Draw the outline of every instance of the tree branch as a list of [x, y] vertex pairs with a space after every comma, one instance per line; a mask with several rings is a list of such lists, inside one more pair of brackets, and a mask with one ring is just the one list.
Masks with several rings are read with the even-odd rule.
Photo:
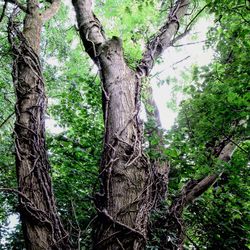
[[148, 44], [146, 50], [143, 55], [143, 57], [137, 68], [137, 74], [141, 77], [148, 76], [150, 72], [154, 65], [154, 61], [162, 54], [164, 50], [170, 46], [172, 37], [175, 35], [178, 30], [179, 26], [179, 22], [182, 17], [186, 14], [190, 0], [177, 0], [175, 5], [171, 9], [166, 22], [160, 29], [158, 33], [154, 37]]
[[14, 112], [12, 112], [0, 125], [0, 129], [12, 116], [16, 113]]
[[58, 11], [60, 7], [61, 0], [53, 0], [49, 8], [46, 9], [42, 14], [42, 21], [45, 22], [51, 19]]
[[201, 40], [203, 41], [191, 42], [183, 44], [174, 45], [174, 42], [172, 46], [173, 47], [181, 47], [191, 45], [193, 45], [206, 42], [206, 40]]
[[5, 14], [5, 11], [7, 7], [7, 3], [9, 2], [5, 1], [3, 7], [2, 12], [0, 18], [0, 23], [1, 23]]
[[201, 8], [199, 12], [198, 10], [198, 12], [192, 19], [187, 26], [185, 30], [186, 31], [187, 31], [191, 28], [190, 27], [197, 17], [210, 5], [206, 4], [207, 5], [203, 6], [202, 10]]
[[32, 203], [28, 197], [23, 193], [16, 189], [10, 188], [0, 188], [0, 192], [12, 193], [17, 194], [21, 197], [25, 199], [25, 200], [30, 202], [31, 203]]
[[99, 67], [97, 58], [99, 52], [98, 52], [100, 45], [104, 43], [106, 40], [102, 26], [100, 22], [97, 17], [96, 17], [92, 11], [92, 1], [90, 0], [72, 0], [72, 3], [75, 9], [78, 26], [80, 35], [81, 38], [86, 51], [93, 61], [94, 61]]
[[[183, 210], [185, 206], [186, 206], [193, 201], [198, 197], [204, 193], [210, 187], [216, 182], [217, 178], [219, 178], [222, 173], [220, 174], [215, 174], [209, 175], [200, 180], [192, 180], [187, 183], [183, 188], [181, 192], [181, 195], [176, 199], [174, 201], [172, 205], [170, 210], [179, 210], [174, 212], [180, 214]], [[220, 153], [218, 157], [218, 159], [219, 159], [225, 162], [229, 162], [234, 152], [236, 147], [235, 143], [229, 141], [223, 148]]]

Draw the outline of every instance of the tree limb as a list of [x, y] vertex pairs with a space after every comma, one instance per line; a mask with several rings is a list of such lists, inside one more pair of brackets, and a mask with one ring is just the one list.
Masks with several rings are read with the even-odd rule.
[[72, 3], [75, 9], [78, 26], [80, 35], [81, 38], [86, 51], [93, 61], [94, 61], [99, 67], [97, 58], [98, 56], [98, 50], [101, 44], [105, 42], [106, 40], [102, 26], [100, 22], [93, 12], [92, 11], [92, 1], [90, 0], [72, 0]]
[[137, 68], [137, 74], [141, 77], [148, 76], [150, 72], [154, 65], [154, 61], [161, 55], [166, 48], [170, 46], [172, 37], [175, 35], [178, 30], [179, 26], [179, 22], [182, 17], [186, 14], [190, 0], [177, 0], [175, 4], [171, 9], [166, 22], [160, 29], [158, 33], [154, 37], [147, 45], [146, 51], [144, 52], [143, 57]]
[[0, 23], [1, 23], [5, 14], [5, 11], [7, 7], [8, 2], [6, 1], [5, 0], [2, 11], [0, 18]]
[[185, 30], [186, 31], [188, 31], [190, 27], [197, 17], [209, 6], [209, 4], [205, 4], [207, 5], [203, 6], [202, 10], [201, 8], [199, 12], [198, 10], [198, 12], [192, 19], [187, 26]]
[[[186, 206], [206, 191], [210, 187], [214, 184], [217, 179], [222, 174], [211, 174], [213, 175], [209, 175], [198, 181], [192, 180], [187, 183], [183, 188], [181, 192], [181, 194], [173, 203], [170, 210], [176, 209], [178, 207], [178, 212], [180, 214], [184, 208]], [[218, 157], [218, 159], [219, 159], [225, 162], [229, 162], [234, 152], [236, 147], [235, 143], [229, 141], [223, 148], [220, 153]], [[190, 189], [190, 184], [192, 181], [192, 186]], [[177, 206], [178, 205], [175, 204], [180, 204]]]
[[201, 40], [203, 41], [191, 42], [187, 42], [189, 43], [174, 45], [173, 43], [172, 47], [181, 47], [191, 45], [193, 45], [206, 42], [206, 40]]
[[12, 193], [17, 194], [21, 197], [25, 199], [27, 201], [31, 202], [29, 198], [23, 193], [16, 189], [12, 188], [0, 188], [0, 192]]
[[60, 7], [61, 0], [53, 0], [49, 8], [45, 10], [42, 14], [42, 21], [45, 22], [51, 19], [58, 11]]
[[0, 125], [0, 129], [12, 116], [16, 113], [14, 112], [12, 112]]

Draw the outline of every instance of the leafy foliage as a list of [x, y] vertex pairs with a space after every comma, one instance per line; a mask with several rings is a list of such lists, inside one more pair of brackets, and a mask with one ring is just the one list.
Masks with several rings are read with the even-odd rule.
[[[208, 35], [207, 46], [214, 47], [217, 52], [213, 63], [202, 68], [195, 66], [193, 70], [193, 83], [185, 88], [185, 93], [190, 97], [182, 103], [180, 113], [174, 127], [163, 139], [155, 132], [151, 132], [148, 142], [157, 148], [160, 140], [165, 142], [164, 154], [161, 159], [169, 159], [172, 165], [170, 176], [168, 206], [179, 192], [180, 188], [190, 179], [199, 179], [212, 173], [219, 173], [221, 177], [212, 188], [185, 210], [184, 216], [188, 237], [185, 243], [187, 249], [191, 249], [194, 244], [201, 249], [249, 249], [249, 176], [248, 152], [250, 147], [249, 140], [249, 53], [250, 49], [249, 8], [247, 1], [207, 1], [209, 12], [215, 15], [216, 23]], [[67, 228], [71, 233], [71, 240], [74, 247], [78, 246], [80, 239], [82, 249], [90, 249], [90, 225], [94, 216], [93, 190], [98, 190], [98, 169], [100, 164], [103, 136], [102, 102], [100, 81], [81, 46], [74, 26], [69, 19], [68, 7], [63, 6], [58, 15], [44, 27], [42, 43], [42, 61], [47, 87], [50, 120], [54, 119], [61, 132], [53, 133], [48, 130], [47, 143], [55, 194], [59, 211]], [[161, 12], [166, 6], [165, 1], [149, 0], [139, 1], [133, 0], [96, 1], [96, 11], [102, 22], [108, 36], [118, 36], [123, 38], [126, 59], [131, 67], [135, 67], [137, 61], [141, 59], [143, 46], [163, 20]], [[0, 187], [15, 187], [14, 149], [12, 135], [14, 119], [11, 115], [14, 110], [14, 96], [11, 77], [11, 58], [5, 31], [6, 19], [1, 24], [0, 38], [3, 44], [0, 49], [0, 142]], [[0, 210], [1, 236], [6, 234], [6, 224], [8, 216], [17, 210], [15, 196], [0, 193]], [[227, 137], [237, 145], [231, 161], [227, 164], [218, 160], [213, 151]], [[11, 235], [7, 236], [5, 249], [21, 249], [23, 245], [19, 224]], [[149, 154], [153, 160], [159, 158], [159, 152], [150, 150]], [[156, 240], [150, 249], [160, 249]], [[150, 118], [147, 127], [152, 129], [155, 124], [150, 124]], [[159, 229], [160, 235], [166, 231]]]
[[[221, 173], [221, 177], [208, 192], [194, 202], [185, 212], [186, 225], [188, 238], [185, 247], [197, 246], [201, 249], [249, 249], [249, 235], [247, 230], [249, 223], [249, 180], [247, 174], [249, 170], [249, 77], [249, 55], [250, 47], [248, 42], [249, 28], [247, 21], [250, 16], [245, 5], [225, 1], [228, 5], [217, 2], [210, 5], [210, 10], [216, 14], [216, 18], [220, 19], [216, 26], [211, 29], [208, 35], [207, 46], [216, 46], [216, 55], [213, 63], [202, 68], [194, 67], [193, 72], [193, 83], [184, 90], [190, 97], [182, 103], [180, 113], [176, 124], [167, 138], [171, 146], [167, 153], [174, 163], [170, 176], [170, 190], [174, 197], [188, 179], [198, 179], [210, 174]], [[218, 154], [216, 150], [223, 141], [230, 140], [236, 145], [236, 149], [230, 162], [226, 164], [217, 159]], [[228, 12], [232, 5], [237, 8], [237, 12]]]

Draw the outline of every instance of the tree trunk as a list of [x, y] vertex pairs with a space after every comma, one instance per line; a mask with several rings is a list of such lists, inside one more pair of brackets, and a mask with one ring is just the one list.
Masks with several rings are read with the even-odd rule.
[[139, 81], [135, 74], [126, 64], [123, 58], [122, 45], [119, 38], [114, 37], [101, 45], [99, 59], [101, 71], [101, 76], [103, 81], [104, 95], [105, 139], [101, 170], [102, 190], [101, 196], [97, 197], [96, 203], [99, 214], [99, 227], [97, 232], [94, 249], [105, 249], [109, 250], [124, 249], [144, 249], [146, 241], [148, 215], [153, 203], [152, 199], [151, 172], [147, 159], [142, 152], [140, 123], [138, 119], [138, 91]]
[[159, 195], [163, 198], [162, 185], [159, 193], [159, 178], [166, 175], [168, 168], [166, 163], [164, 169], [157, 169], [161, 164], [152, 164], [143, 153], [140, 123], [138, 119], [140, 96], [141, 79], [149, 74], [154, 61], [169, 44], [178, 27], [178, 20], [187, 12], [188, 0], [177, 1], [176, 5], [172, 8], [166, 23], [160, 30], [153, 42], [148, 45], [142, 61], [135, 72], [126, 65], [123, 54], [121, 40], [117, 37], [107, 40], [103, 32], [101, 24], [92, 11], [92, 0], [72, 0], [75, 9], [80, 35], [86, 51], [99, 68], [103, 91], [103, 105], [105, 125], [105, 133], [104, 148], [100, 173], [101, 185], [101, 192], [96, 197], [96, 206], [98, 213], [98, 222], [94, 234], [93, 249], [112, 250], [124, 249], [129, 250], [140, 250], [145, 249], [147, 237], [148, 219], [151, 210], [157, 202]]
[[17, 98], [15, 107], [16, 119], [14, 131], [15, 138], [16, 158], [16, 165], [19, 196], [19, 207], [26, 246], [28, 250], [70, 249], [68, 242], [68, 236], [62, 225], [59, 217], [57, 213], [56, 208], [49, 171], [50, 167], [48, 161], [45, 146], [45, 117], [46, 99], [44, 87], [44, 83], [39, 59], [40, 39], [43, 17], [39, 12], [38, 1], [31, 0], [27, 2], [27, 12], [24, 21], [23, 32], [20, 32], [13, 19], [16, 16], [13, 14], [8, 26], [9, 36], [9, 40], [11, 44], [13, 53], [13, 76], [14, 86]]

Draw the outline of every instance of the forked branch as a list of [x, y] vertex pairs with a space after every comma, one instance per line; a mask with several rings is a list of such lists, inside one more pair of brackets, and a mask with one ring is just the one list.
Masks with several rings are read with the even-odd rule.
[[150, 72], [154, 65], [154, 61], [161, 55], [166, 48], [170, 46], [172, 38], [176, 33], [178, 31], [180, 19], [186, 14], [189, 4], [190, 0], [177, 0], [175, 4], [171, 9], [168, 16], [167, 20], [163, 26], [161, 27], [159, 31], [154, 37], [147, 45], [147, 47], [143, 55], [143, 57], [140, 63], [137, 68], [137, 72], [140, 77], [148, 76]]

